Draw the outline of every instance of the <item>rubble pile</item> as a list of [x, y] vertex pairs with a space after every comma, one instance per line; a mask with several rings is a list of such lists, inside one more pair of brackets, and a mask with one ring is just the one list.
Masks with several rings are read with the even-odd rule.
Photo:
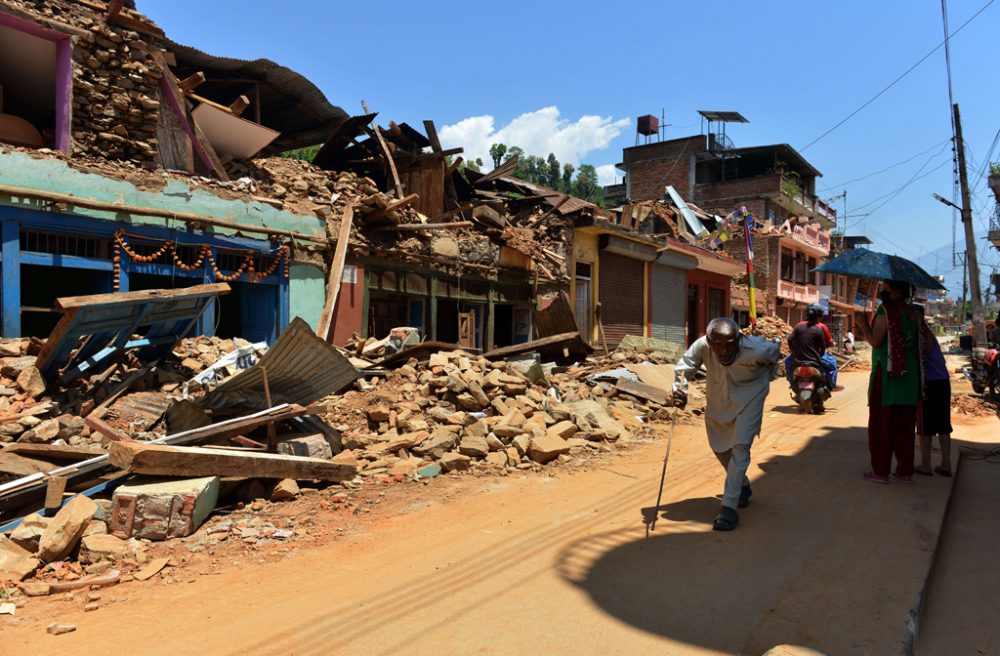
[[787, 341], [787, 336], [792, 332], [793, 327], [781, 319], [775, 316], [765, 316], [757, 319], [755, 331], [749, 326], [742, 330], [743, 333], [749, 335], [759, 335], [772, 340], [779, 340], [782, 356], [786, 356], [790, 353]]
[[446, 471], [460, 471], [478, 467], [532, 469], [553, 461], [567, 460], [575, 453], [608, 450], [610, 444], [625, 445], [642, 432], [646, 419], [665, 409], [665, 405], [618, 392], [612, 385], [588, 381], [581, 372], [543, 374], [541, 366], [478, 358], [461, 351], [434, 353], [426, 364], [413, 361], [388, 374], [385, 379], [363, 384], [363, 391], [352, 391], [332, 400], [329, 421], [341, 432], [344, 450], [337, 458], [355, 459], [362, 475], [393, 474], [411, 475], [434, 470], [434, 462]]
[[1000, 415], [1000, 406], [997, 402], [982, 396], [970, 394], [957, 394], [952, 396], [952, 401], [951, 405], [953, 412], [963, 415], [975, 417], [987, 417]]
[[845, 363], [839, 366], [839, 370], [842, 372], [857, 371], [871, 371], [871, 361], [869, 357], [863, 357], [854, 355]]

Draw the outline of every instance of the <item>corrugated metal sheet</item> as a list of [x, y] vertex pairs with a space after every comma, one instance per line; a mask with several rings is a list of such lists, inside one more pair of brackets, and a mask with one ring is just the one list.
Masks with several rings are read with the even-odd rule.
[[307, 405], [344, 388], [359, 377], [358, 372], [341, 353], [316, 336], [305, 321], [297, 316], [264, 356], [253, 367], [231, 378], [197, 401], [200, 407], [207, 409], [242, 409], [252, 411], [266, 409], [262, 366], [266, 368], [272, 404], [291, 403]]
[[175, 54], [177, 61], [175, 72], [181, 78], [197, 71], [204, 71], [209, 81], [198, 88], [197, 93], [211, 100], [227, 105], [239, 94], [246, 93], [251, 100], [251, 107], [245, 112], [246, 118], [253, 118], [254, 107], [252, 94], [237, 83], [213, 84], [213, 80], [225, 80], [259, 82], [262, 89], [261, 124], [281, 132], [281, 136], [260, 153], [265, 155], [325, 142], [333, 133], [333, 126], [346, 120], [349, 116], [342, 108], [332, 105], [321, 91], [305, 77], [268, 59], [246, 60], [214, 56], [191, 47], [167, 40], [167, 48]]
[[651, 319], [651, 337], [684, 345], [686, 341], [685, 306], [686, 296], [686, 276], [684, 271], [677, 268], [659, 265], [654, 265], [652, 271], [651, 304], [652, 308]]
[[644, 301], [644, 263], [638, 260], [602, 251], [600, 255], [599, 280], [599, 299], [601, 306], [601, 319], [609, 348], [615, 348], [626, 335], [643, 336]]

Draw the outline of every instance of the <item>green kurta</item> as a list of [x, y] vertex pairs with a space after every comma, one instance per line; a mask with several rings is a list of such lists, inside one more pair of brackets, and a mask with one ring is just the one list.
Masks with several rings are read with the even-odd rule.
[[[888, 332], [882, 345], [872, 349], [872, 370], [869, 389], [874, 381], [875, 372], [881, 368], [882, 386], [881, 405], [917, 405], [920, 395], [920, 380], [918, 354], [918, 324], [906, 312], [902, 312], [902, 319], [906, 360], [906, 372], [903, 376], [893, 377], [888, 375], [888, 349], [889, 337]], [[885, 307], [879, 307], [875, 316], [885, 316]]]

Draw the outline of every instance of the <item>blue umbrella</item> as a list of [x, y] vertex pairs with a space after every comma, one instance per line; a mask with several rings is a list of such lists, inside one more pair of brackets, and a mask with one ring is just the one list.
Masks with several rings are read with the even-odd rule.
[[812, 271], [834, 273], [875, 280], [892, 280], [910, 283], [920, 288], [946, 290], [942, 284], [914, 262], [901, 257], [860, 248], [856, 248], [848, 251], [827, 261]]

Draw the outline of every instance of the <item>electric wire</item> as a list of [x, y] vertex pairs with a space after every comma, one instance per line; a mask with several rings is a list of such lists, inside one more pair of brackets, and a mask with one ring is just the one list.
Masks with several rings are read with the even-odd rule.
[[939, 44], [926, 54], [889, 84], [836, 124], [804, 147], [799, 152], [803, 152], [833, 132], [863, 110], [888, 91], [946, 44], [995, 2], [995, 0], [988, 0], [988, 2]]

